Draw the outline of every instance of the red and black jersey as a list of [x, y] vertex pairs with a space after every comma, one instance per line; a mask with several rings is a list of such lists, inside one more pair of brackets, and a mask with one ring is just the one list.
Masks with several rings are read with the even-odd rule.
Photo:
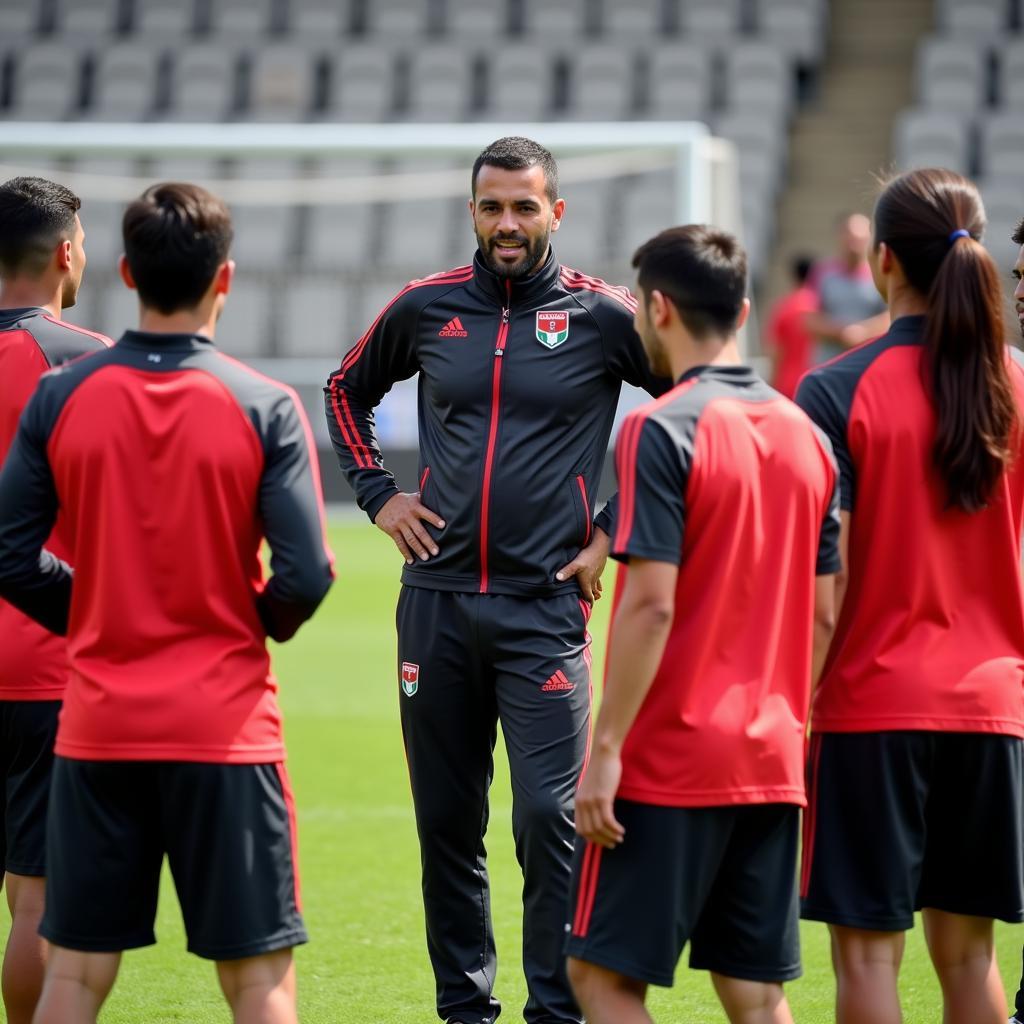
[[[278, 762], [284, 755], [276, 693], [265, 638], [286, 639], [312, 614], [333, 580], [332, 561], [325, 544], [315, 452], [301, 405], [292, 390], [219, 353], [207, 337], [129, 332], [112, 349], [45, 374], [27, 408], [0, 478], [0, 594], [56, 632], [67, 632], [70, 673], [56, 745], [61, 756], [93, 760], [172, 760], [243, 763]], [[75, 560], [75, 573], [42, 547], [60, 506]], [[264, 536], [270, 545], [272, 577], [264, 583], [259, 553]]]
[[620, 796], [637, 802], [673, 806], [705, 806], [775, 802], [805, 804], [803, 755], [810, 696], [815, 577], [840, 570], [838, 473], [826, 438], [797, 407], [743, 366], [707, 366], [691, 369], [671, 392], [627, 417], [615, 447], [621, 505], [611, 554], [624, 562], [633, 557], [678, 564], [674, 620], [655, 679], [623, 746]]
[[[1024, 520], [1024, 440], [1018, 431], [1014, 456], [985, 509], [974, 514], [947, 507], [946, 490], [932, 459], [937, 417], [927, 386], [922, 316], [897, 319], [886, 335], [810, 372], [801, 383], [796, 400], [831, 438], [842, 473], [842, 508], [851, 512], [848, 584], [835, 636], [813, 706], [812, 729], [823, 732], [918, 730], [997, 733], [1024, 737], [1024, 603], [1020, 565], [1022, 524]], [[1009, 350], [1010, 371], [1019, 409], [1024, 416], [1024, 373], [1017, 350]]]
[[[635, 301], [628, 291], [558, 265], [553, 256], [533, 276], [512, 282], [494, 276], [477, 255], [473, 264], [410, 283], [385, 309], [331, 377], [326, 392], [327, 416], [334, 448], [360, 506], [373, 519], [384, 503], [399, 491], [385, 467], [374, 433], [373, 410], [395, 382], [419, 374], [418, 406], [422, 501], [447, 522], [441, 531], [425, 525], [438, 542], [440, 556], [404, 568], [404, 584], [442, 590], [540, 596], [578, 589], [575, 579], [559, 584], [554, 577], [591, 539], [594, 501], [623, 380], [660, 395], [672, 383], [653, 377], [633, 325]], [[596, 523], [610, 534], [612, 511], [602, 512]]]
[[[41, 307], [0, 309], [0, 464], [15, 438], [19, 418], [41, 375], [50, 369], [72, 359], [110, 347], [110, 339], [58, 320]], [[0, 700], [58, 700], [63, 696], [68, 670], [65, 642], [9, 604], [0, 599]], [[53, 533], [47, 540], [47, 547], [60, 558], [69, 559], [71, 555], [62, 516], [58, 517]]]

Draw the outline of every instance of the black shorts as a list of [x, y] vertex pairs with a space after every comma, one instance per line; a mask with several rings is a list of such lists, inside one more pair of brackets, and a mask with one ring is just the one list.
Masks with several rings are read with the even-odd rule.
[[299, 905], [293, 804], [282, 764], [237, 765], [172, 762], [95, 762], [56, 757], [48, 825], [46, 909], [39, 933], [58, 946], [90, 952], [113, 952], [152, 944], [162, 862], [166, 853], [183, 915], [189, 951], [211, 960], [231, 960], [288, 948], [307, 941]]
[[805, 818], [801, 887], [802, 917], [847, 927], [883, 931], [903, 931], [912, 927], [914, 911], [927, 907], [953, 913], [1018, 922], [1024, 920], [1024, 840], [1022, 818], [1022, 740], [1002, 735], [930, 732], [814, 733], [808, 763], [809, 808]]
[[578, 840], [575, 852], [566, 951], [569, 956], [604, 967], [629, 977], [660, 986], [672, 986], [676, 965], [686, 943], [690, 942], [690, 968], [709, 970], [728, 977], [764, 982], [783, 982], [801, 976], [796, 882], [799, 810], [795, 805], [776, 804], [697, 808], [662, 807], [618, 799], [614, 811], [627, 832], [621, 845], [611, 850]]
[[22, 701], [0, 700], [0, 776], [3, 784], [0, 793], [0, 872], [39, 877], [46, 875], [46, 820], [53, 760], [53, 750], [61, 701]]

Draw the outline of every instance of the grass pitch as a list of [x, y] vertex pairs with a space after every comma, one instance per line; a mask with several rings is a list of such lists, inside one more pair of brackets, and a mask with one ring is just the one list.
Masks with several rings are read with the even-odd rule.
[[[303, 901], [311, 942], [297, 952], [301, 1019], [307, 1024], [425, 1024], [434, 1021], [433, 982], [426, 955], [420, 898], [418, 850], [398, 720], [399, 692], [395, 672], [394, 610], [401, 560], [388, 539], [365, 521], [334, 525], [330, 536], [337, 559], [338, 579], [323, 608], [294, 641], [275, 650], [274, 657], [285, 714], [290, 773], [297, 797]], [[165, 874], [157, 926], [158, 946], [126, 954], [118, 983], [101, 1016], [103, 1024], [221, 1024], [229, 1020], [210, 965], [185, 953], [182, 925], [170, 880]], [[499, 739], [488, 844], [499, 955], [497, 990], [504, 1006], [502, 1020], [519, 1021], [526, 993], [520, 966], [520, 884], [510, 830], [511, 798], [504, 752]], [[806, 1024], [832, 1022], [833, 988], [825, 926], [803, 925], [804, 977], [787, 988], [796, 1021]], [[652, 990], [649, 1006], [659, 1024], [720, 1024], [724, 1019], [705, 974], [687, 971], [683, 958], [674, 990]], [[901, 978], [906, 1024], [936, 1024], [941, 1018], [940, 999], [919, 926], [910, 935]], [[1000, 961], [1010, 999], [1018, 984], [1024, 929], [998, 926]], [[609, 600], [599, 603], [591, 625], [595, 641], [595, 678], [600, 680]], [[7, 936], [6, 904], [0, 911], [0, 934]], [[977, 842], [1002, 842], [1001, 836], [977, 836]]]

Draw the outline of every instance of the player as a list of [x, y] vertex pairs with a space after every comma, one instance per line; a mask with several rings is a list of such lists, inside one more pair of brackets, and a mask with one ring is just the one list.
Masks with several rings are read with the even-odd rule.
[[[45, 825], [54, 738], [67, 672], [66, 644], [5, 602], [0, 601], [0, 877], [5, 885], [12, 922], [3, 965], [3, 998], [9, 1024], [29, 1024], [42, 986], [46, 944], [37, 934], [44, 903]], [[62, 310], [75, 305], [86, 262], [79, 198], [64, 186], [38, 177], [19, 177], [0, 184], [0, 463], [12, 442], [21, 412], [43, 371], [73, 358], [108, 347], [109, 339], [61, 322]], [[67, 531], [60, 520], [47, 546], [62, 558], [69, 555]]]
[[845, 213], [836, 220], [837, 252], [835, 258], [824, 262], [813, 269], [809, 282], [817, 303], [816, 311], [809, 312], [805, 318], [805, 328], [817, 341], [814, 362], [819, 363], [882, 334], [888, 327], [888, 317], [873, 284], [867, 257], [870, 240], [870, 220], [861, 213]]
[[677, 386], [666, 395], [626, 417], [615, 450], [621, 500], [612, 554], [629, 565], [611, 630], [605, 692], [594, 735], [594, 750], [577, 798], [577, 843], [568, 942], [570, 977], [590, 1024], [638, 1024], [652, 1021], [643, 1005], [648, 984], [670, 986], [684, 944], [691, 942], [690, 967], [709, 970], [723, 1007], [733, 1024], [791, 1024], [781, 983], [800, 975], [796, 881], [799, 808], [804, 804], [803, 749], [812, 674], [812, 635], [819, 665], [831, 634], [834, 575], [839, 567], [838, 473], [826, 440], [799, 410], [740, 362], [735, 333], [747, 319], [746, 256], [735, 237], [710, 227], [691, 225], [664, 231], [636, 251], [639, 305], [635, 322], [655, 373], [670, 373]]
[[817, 311], [819, 299], [808, 281], [813, 265], [813, 260], [805, 255], [793, 259], [791, 266], [792, 289], [777, 301], [771, 312], [768, 325], [769, 350], [772, 360], [772, 386], [787, 398], [792, 398], [800, 379], [810, 366], [813, 343], [805, 325], [808, 314]]
[[[474, 163], [469, 207], [479, 248], [471, 264], [410, 283], [385, 309], [331, 377], [326, 393], [328, 421], [338, 458], [364, 512], [393, 539], [406, 561], [397, 615], [401, 718], [420, 839], [428, 948], [437, 984], [437, 1012], [444, 1022], [491, 1024], [500, 1010], [493, 993], [496, 963], [484, 845], [496, 723], [500, 719], [510, 760], [516, 849], [524, 876], [524, 965], [529, 990], [527, 1024], [569, 1024], [581, 1019], [566, 978], [561, 949], [573, 841], [572, 802], [588, 744], [590, 693], [587, 617], [600, 592], [613, 512], [593, 518], [594, 498], [623, 379], [657, 393], [667, 385], [651, 377], [631, 322], [635, 304], [628, 292], [559, 265], [549, 243], [565, 211], [552, 154], [530, 139], [506, 138], [491, 144]], [[420, 483], [417, 493], [400, 493], [373, 436], [373, 410], [394, 383], [419, 373]]]
[[[47, 839], [47, 902], [41, 932], [53, 945], [35, 1024], [93, 1024], [117, 974], [121, 950], [152, 944], [161, 862], [168, 855], [192, 952], [215, 961], [222, 989], [239, 1024], [292, 1024], [296, 1019], [291, 948], [306, 939], [299, 906], [294, 824], [276, 695], [264, 639], [288, 640], [319, 604], [333, 577], [324, 541], [315, 456], [299, 401], [290, 390], [217, 352], [211, 338], [232, 282], [231, 221], [222, 201], [195, 185], [165, 184], [151, 187], [125, 210], [121, 276], [140, 296], [140, 330], [126, 332], [114, 348], [45, 375], [26, 409], [0, 479], [0, 594], [68, 641], [70, 675], [57, 735]], [[75, 572], [42, 548], [59, 506], [74, 537]], [[264, 534], [271, 548], [272, 577], [263, 583], [258, 551]]]
[[1007, 349], [997, 268], [979, 241], [986, 223], [976, 186], [951, 171], [930, 169], [896, 177], [875, 204], [871, 269], [893, 321], [885, 336], [809, 374], [798, 391], [798, 401], [832, 439], [842, 473], [843, 547], [848, 553], [837, 630], [813, 706], [808, 824], [804, 843], [803, 916], [829, 923], [838, 989], [838, 1024], [891, 1024], [901, 1020], [897, 984], [905, 933], [920, 908], [931, 957], [943, 989], [945, 1024], [1003, 1024], [1007, 1006], [994, 956], [993, 919], [1024, 921], [1024, 845], [1021, 822], [1024, 653], [1024, 597], [1019, 570], [1024, 503], [1021, 415], [1024, 381], [1018, 352]]

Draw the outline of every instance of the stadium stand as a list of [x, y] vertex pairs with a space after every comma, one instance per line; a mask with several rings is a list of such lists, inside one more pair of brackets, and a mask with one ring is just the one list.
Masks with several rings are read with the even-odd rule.
[[[788, 126], [823, 55], [829, 3], [821, 0], [545, 0], [219, 0], [0, 0], [0, 118], [21, 120], [327, 122], [702, 119], [739, 146], [746, 238], [758, 273], [772, 242], [774, 205], [786, 165]], [[396, 201], [312, 208], [285, 204], [235, 204], [241, 285], [252, 285], [274, 310], [302, 308], [330, 327], [308, 338], [309, 354], [332, 351], [333, 339], [355, 337], [367, 316], [371, 296], [387, 293], [394, 283], [465, 258], [472, 242], [462, 200]], [[559, 257], [621, 280], [635, 246], [664, 224], [665, 197], [672, 187], [668, 173], [655, 171], [571, 186], [569, 214], [557, 240]], [[377, 162], [317, 160], [285, 171], [254, 163], [231, 166], [189, 159], [148, 161], [116, 172], [213, 180], [372, 174], [387, 170]], [[117, 202], [88, 203], [92, 266], [110, 275], [117, 246]], [[255, 314], [245, 353], [302, 355], [302, 340], [278, 335], [265, 316]], [[100, 305], [115, 302], [113, 277], [103, 280], [96, 311], [98, 326], [109, 327], [112, 319]], [[76, 170], [102, 175], [104, 165], [78, 162]], [[240, 338], [243, 324], [225, 329]], [[509, 41], [494, 49], [496, 35]]]

